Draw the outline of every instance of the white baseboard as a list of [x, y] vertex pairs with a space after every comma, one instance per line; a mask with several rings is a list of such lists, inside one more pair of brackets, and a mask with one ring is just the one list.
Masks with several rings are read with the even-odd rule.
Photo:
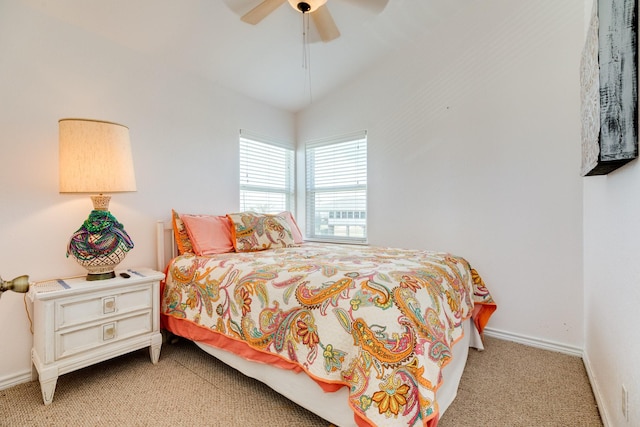
[[0, 390], [7, 389], [16, 385], [32, 381], [31, 374], [31, 370], [26, 371], [1, 377], [0, 378]]
[[529, 346], [543, 349], [562, 353], [583, 358], [583, 349], [578, 347], [571, 346], [555, 342], [508, 332], [488, 327], [484, 329], [484, 335], [518, 343]]
[[613, 425], [609, 421], [608, 411], [596, 378], [593, 371], [590, 361], [586, 352], [583, 356], [583, 360], [591, 386], [593, 392], [595, 397], [598, 408], [604, 427], [609, 427]]

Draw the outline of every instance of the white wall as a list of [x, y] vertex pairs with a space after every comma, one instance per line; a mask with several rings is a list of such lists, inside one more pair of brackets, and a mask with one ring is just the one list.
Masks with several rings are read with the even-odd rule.
[[[583, 210], [584, 242], [583, 262], [584, 266], [585, 324], [584, 358], [597, 399], [600, 411], [606, 423], [611, 426], [640, 425], [640, 365], [637, 360], [640, 353], [640, 334], [637, 330], [640, 320], [640, 238], [640, 200], [637, 196], [640, 192], [640, 164], [636, 160], [605, 176], [583, 178], [584, 206]], [[625, 419], [622, 409], [622, 389], [624, 385], [628, 394], [627, 402], [628, 414]], [[585, 10], [590, 13], [593, 1], [585, 0]], [[589, 14], [585, 20], [585, 32], [587, 27]]]
[[[640, 319], [640, 166], [636, 160], [603, 177], [585, 177], [584, 182], [584, 267], [585, 289], [585, 362], [590, 369], [592, 382], [599, 395], [599, 407], [611, 426], [640, 425], [640, 334], [638, 327]], [[622, 385], [627, 388], [629, 399], [629, 422], [625, 421], [622, 411]]]
[[[640, 366], [637, 359], [640, 354], [640, 334], [637, 330], [640, 320], [640, 238], [640, 200], [637, 196], [640, 192], [640, 164], [635, 160], [606, 176], [585, 177], [583, 181], [584, 204], [583, 209], [585, 334], [584, 359], [596, 396], [600, 412], [607, 426], [640, 425]], [[622, 409], [622, 389], [624, 385], [628, 394], [627, 402], [628, 414], [625, 419]], [[585, 0], [585, 32], [594, 0]]]
[[369, 181], [368, 231], [370, 243], [448, 251], [466, 257], [484, 278], [499, 307], [488, 325], [494, 330], [549, 343], [580, 353], [583, 343], [582, 230], [582, 182], [580, 175], [579, 63], [583, 40], [583, 0], [519, 2], [495, 0], [468, 4], [456, 16], [423, 39], [416, 40], [330, 96], [306, 109], [298, 118], [298, 142], [360, 129], [368, 129]]
[[[58, 194], [58, 119], [66, 117], [94, 118], [122, 123], [130, 128], [138, 192], [114, 194], [109, 209], [122, 222], [136, 244], [121, 266], [155, 266], [155, 220], [169, 218], [171, 208], [188, 212], [224, 213], [238, 209], [238, 129], [245, 128], [293, 143], [294, 117], [223, 89], [174, 65], [169, 65], [30, 9], [24, 2], [1, 2], [0, 8], [0, 142], [2, 157], [0, 173], [0, 275], [6, 279], [28, 273], [34, 281], [85, 273], [74, 261], [64, 256], [68, 239], [87, 217], [92, 207], [88, 195]], [[24, 381], [30, 371], [31, 334], [21, 295], [6, 292], [0, 301], [0, 386]]]

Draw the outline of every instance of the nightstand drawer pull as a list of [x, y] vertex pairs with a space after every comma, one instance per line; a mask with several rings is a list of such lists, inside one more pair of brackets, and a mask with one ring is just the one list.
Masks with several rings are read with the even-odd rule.
[[103, 325], [103, 341], [105, 341], [113, 339], [116, 337], [116, 328], [115, 323], [108, 323], [110, 324]]
[[116, 303], [115, 298], [116, 297], [112, 296], [111, 297], [107, 297], [103, 298], [103, 314], [115, 313], [116, 309]]

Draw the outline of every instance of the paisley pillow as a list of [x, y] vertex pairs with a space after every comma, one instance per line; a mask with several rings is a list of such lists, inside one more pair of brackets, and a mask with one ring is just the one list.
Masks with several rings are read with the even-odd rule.
[[290, 227], [295, 244], [300, 244], [304, 242], [304, 239], [295, 219], [290, 211], [283, 211], [276, 215], [286, 218], [287, 221]]
[[284, 217], [277, 215], [261, 214], [252, 212], [226, 214], [231, 222], [232, 240], [236, 252], [247, 252], [278, 248], [295, 246], [295, 242], [288, 222]]
[[174, 235], [179, 254], [181, 255], [187, 253], [194, 253], [194, 250], [184, 223], [180, 217], [180, 215], [174, 210], [172, 210], [172, 222]]

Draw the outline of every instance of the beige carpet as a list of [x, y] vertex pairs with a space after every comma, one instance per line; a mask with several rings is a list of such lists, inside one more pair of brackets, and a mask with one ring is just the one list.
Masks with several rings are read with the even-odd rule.
[[[155, 366], [150, 363], [148, 352], [143, 350], [59, 377], [53, 403], [48, 406], [43, 406], [38, 382], [25, 383], [0, 392], [0, 426], [277, 426], [328, 426], [327, 422], [290, 402], [259, 382], [246, 377], [211, 357], [186, 340], [163, 346], [160, 362]], [[487, 351], [470, 350], [469, 361], [456, 399], [441, 421], [438, 427], [491, 426], [598, 426], [602, 425], [581, 359], [487, 337]]]

